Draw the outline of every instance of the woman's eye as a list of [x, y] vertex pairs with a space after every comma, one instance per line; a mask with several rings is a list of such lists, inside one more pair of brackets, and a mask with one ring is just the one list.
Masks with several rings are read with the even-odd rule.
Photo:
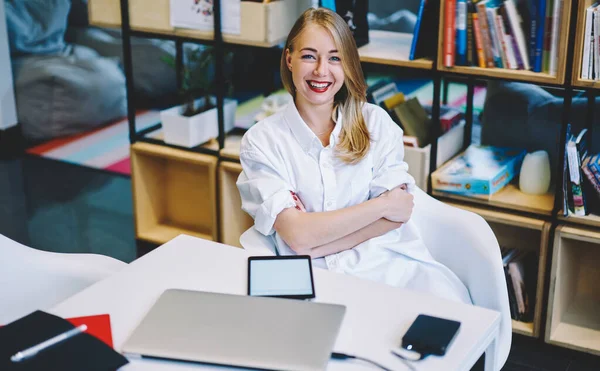
[[304, 55], [300, 58], [305, 59], [314, 59], [314, 56], [312, 55]]
[[340, 62], [341, 61], [340, 57], [339, 57], [334, 56], [329, 59], [336, 62]]

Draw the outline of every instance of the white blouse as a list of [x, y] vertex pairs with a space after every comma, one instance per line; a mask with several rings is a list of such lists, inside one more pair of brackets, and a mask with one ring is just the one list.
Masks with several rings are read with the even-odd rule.
[[[278, 252], [283, 255], [296, 254], [274, 230], [273, 226], [277, 216], [283, 210], [296, 205], [290, 191], [295, 192], [308, 212], [321, 212], [339, 209], [362, 203], [402, 184], [408, 184], [409, 193], [413, 188], [416, 181], [408, 173], [408, 166], [403, 160], [404, 152], [401, 129], [382, 108], [372, 104], [364, 104], [362, 112], [371, 136], [371, 144], [368, 154], [359, 163], [350, 165], [335, 158], [334, 147], [338, 143], [343, 119], [339, 113], [328, 146], [324, 147], [321, 142], [302, 119], [293, 101], [284, 110], [261, 121], [247, 131], [241, 142], [240, 159], [243, 169], [237, 182], [242, 201], [242, 209], [252, 216], [257, 230], [266, 236], [274, 233]], [[434, 261], [410, 221], [401, 227], [382, 236], [371, 239], [351, 249], [327, 256], [323, 259], [315, 259], [314, 264], [337, 272], [351, 274], [399, 286], [424, 289], [414, 282], [415, 275], [423, 276], [418, 265], [431, 265], [442, 271], [444, 276], [453, 274], [449, 269]], [[453, 286], [462, 286], [458, 291], [467, 290], [454, 275]]]

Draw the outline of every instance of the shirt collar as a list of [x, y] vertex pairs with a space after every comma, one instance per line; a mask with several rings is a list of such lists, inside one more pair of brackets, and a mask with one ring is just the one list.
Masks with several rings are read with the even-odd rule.
[[[316, 135], [312, 131], [304, 121], [300, 115], [293, 101], [291, 101], [287, 106], [284, 112], [284, 117], [293, 134], [296, 138], [305, 152], [310, 152], [311, 149], [316, 147], [323, 148], [322, 144]], [[341, 112], [338, 108], [335, 122], [335, 126], [330, 137], [330, 146], [334, 148], [337, 143], [342, 126], [342, 117]]]

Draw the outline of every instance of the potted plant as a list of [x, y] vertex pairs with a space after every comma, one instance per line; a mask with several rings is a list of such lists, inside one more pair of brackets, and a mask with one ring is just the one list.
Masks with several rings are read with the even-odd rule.
[[[166, 143], [187, 147], [194, 147], [206, 142], [218, 136], [218, 122], [217, 103], [216, 99], [211, 93], [214, 87], [214, 72], [215, 66], [214, 49], [210, 47], [198, 48], [186, 50], [185, 55], [180, 96], [184, 104], [161, 111], [160, 115], [164, 133], [164, 139]], [[237, 101], [230, 99], [224, 99], [224, 124], [225, 132], [230, 131], [234, 126]], [[166, 63], [175, 69], [175, 61], [173, 57], [163, 58]], [[233, 54], [227, 53], [225, 57], [225, 66], [229, 65]]]

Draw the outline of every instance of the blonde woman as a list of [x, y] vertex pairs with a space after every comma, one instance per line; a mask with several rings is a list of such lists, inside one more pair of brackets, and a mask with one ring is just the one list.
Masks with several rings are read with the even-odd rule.
[[281, 60], [280, 69], [283, 83], [294, 99], [284, 110], [263, 120], [247, 131], [242, 141], [240, 156], [243, 171], [237, 183], [242, 199], [242, 208], [254, 218], [256, 230], [265, 235], [274, 235], [279, 254], [309, 254], [315, 266], [401, 287], [429, 292], [452, 300], [472, 303], [467, 289], [450, 270], [433, 259], [420, 237], [417, 227], [410, 220], [413, 204], [414, 179], [407, 173], [408, 167], [403, 160], [402, 131], [382, 108], [366, 103], [366, 87], [355, 42], [346, 23], [334, 12], [322, 8], [306, 10], [297, 21], [289, 34]]

